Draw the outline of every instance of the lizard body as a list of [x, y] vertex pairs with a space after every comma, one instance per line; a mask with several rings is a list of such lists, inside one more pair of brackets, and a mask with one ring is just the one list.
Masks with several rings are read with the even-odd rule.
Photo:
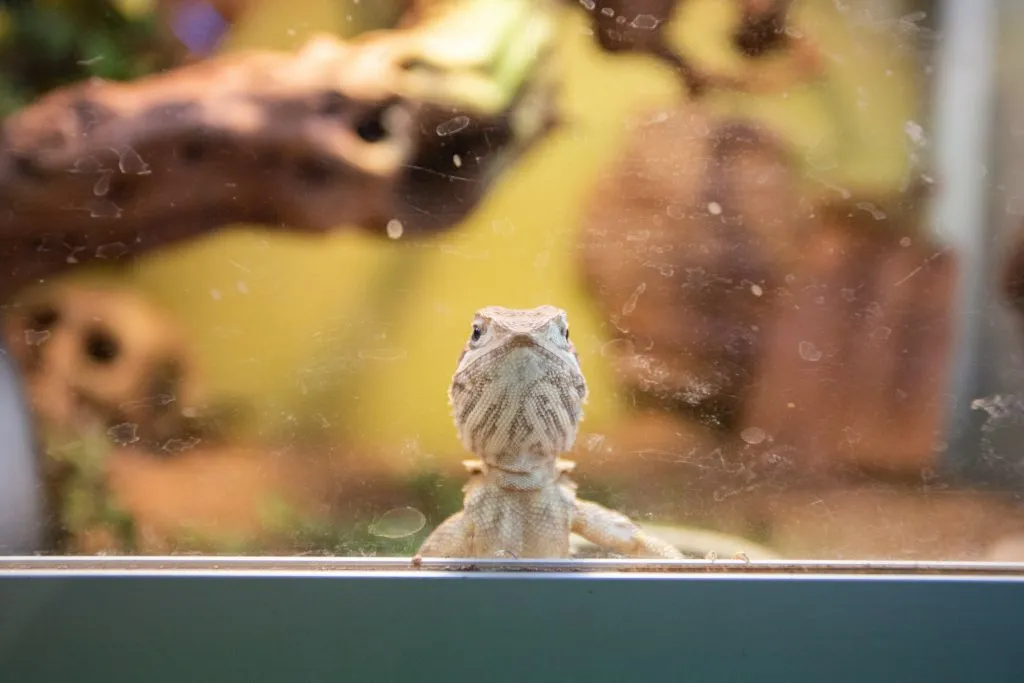
[[681, 558], [681, 553], [672, 546], [649, 535], [623, 515], [592, 502], [575, 498], [575, 485], [568, 477], [575, 464], [557, 457], [573, 447], [588, 391], [575, 349], [570, 341], [566, 312], [550, 305], [531, 309], [483, 308], [476, 313], [471, 332], [449, 387], [449, 402], [462, 445], [480, 459], [465, 462], [471, 477], [464, 489], [464, 507], [437, 527], [422, 545], [417, 557], [455, 557], [568, 558], [570, 534], [575, 533], [614, 552], [633, 557]]

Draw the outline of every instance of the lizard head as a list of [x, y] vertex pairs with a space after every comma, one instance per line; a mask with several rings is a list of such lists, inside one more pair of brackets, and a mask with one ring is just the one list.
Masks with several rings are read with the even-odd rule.
[[575, 439], [588, 389], [570, 336], [566, 311], [547, 305], [531, 309], [511, 309], [493, 306], [477, 311], [449, 390], [449, 397], [455, 423], [464, 447], [483, 458], [504, 453], [532, 452], [554, 456], [570, 449]]

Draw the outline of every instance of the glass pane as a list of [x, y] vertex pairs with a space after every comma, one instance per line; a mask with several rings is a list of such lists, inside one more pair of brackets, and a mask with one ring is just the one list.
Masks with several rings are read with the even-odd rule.
[[1024, 560], [1021, 441], [1024, 422], [1024, 47], [1024, 7], [1009, 0], [423, 0], [139, 0], [23, 1], [0, 5], [0, 220], [5, 378], [0, 409], [7, 448], [0, 459], [0, 524], [0, 554], [215, 554], [543, 558], [584, 557], [830, 560]]

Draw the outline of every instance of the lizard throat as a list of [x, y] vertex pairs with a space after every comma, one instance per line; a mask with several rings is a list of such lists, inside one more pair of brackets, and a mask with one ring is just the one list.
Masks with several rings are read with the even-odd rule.
[[481, 473], [502, 489], [521, 491], [539, 490], [551, 484], [561, 475], [556, 466], [556, 458], [552, 456], [541, 461], [534, 460], [517, 467], [492, 461], [482, 460], [481, 465]]

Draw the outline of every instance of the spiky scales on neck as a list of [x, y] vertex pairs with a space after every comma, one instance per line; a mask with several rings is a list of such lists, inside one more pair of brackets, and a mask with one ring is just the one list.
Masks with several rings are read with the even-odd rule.
[[587, 388], [575, 349], [570, 341], [567, 314], [559, 308], [546, 305], [531, 309], [511, 309], [494, 306], [476, 311], [470, 334], [449, 388], [449, 399], [455, 424], [463, 445], [482, 460], [486, 468], [495, 468], [507, 481], [508, 485], [518, 488], [544, 484], [555, 476], [555, 463], [558, 455], [571, 449], [583, 416], [582, 408], [587, 396]]

